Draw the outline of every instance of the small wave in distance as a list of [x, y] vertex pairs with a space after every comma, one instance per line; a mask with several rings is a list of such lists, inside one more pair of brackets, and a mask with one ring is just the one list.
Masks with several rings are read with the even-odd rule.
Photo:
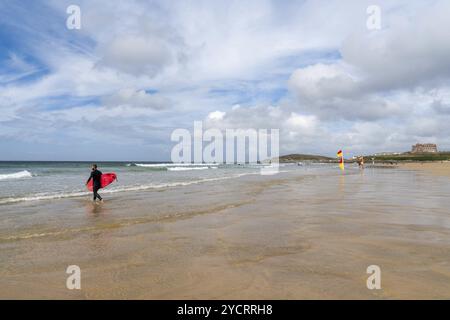
[[19, 172], [8, 174], [0, 174], [0, 180], [10, 180], [17, 179], [30, 178], [33, 176], [29, 171], [25, 170]]

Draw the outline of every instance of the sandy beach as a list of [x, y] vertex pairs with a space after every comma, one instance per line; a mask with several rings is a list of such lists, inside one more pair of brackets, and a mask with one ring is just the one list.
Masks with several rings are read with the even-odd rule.
[[450, 177], [450, 162], [414, 162], [410, 163], [400, 163], [399, 165], [400, 167], [405, 169], [416, 170], [425, 172], [430, 173], [436, 176], [445, 176]]
[[[13, 204], [2, 207], [2, 220], [0, 226], [0, 298], [59, 299], [395, 299], [402, 298], [445, 299], [450, 297], [450, 228], [449, 204], [450, 179], [421, 173], [408, 166], [401, 169], [384, 169], [368, 168], [362, 172], [352, 167], [342, 175], [339, 171], [299, 169], [272, 176], [250, 175], [221, 183], [211, 182], [154, 191], [113, 194], [104, 204], [93, 204], [86, 197]], [[82, 271], [81, 290], [67, 290], [65, 269], [70, 265], [78, 265]], [[382, 290], [369, 290], [366, 286], [368, 265], [379, 265], [382, 273]], [[47, 218], [44, 222], [41, 216], [44, 211]], [[25, 216], [27, 222], [17, 222]]]

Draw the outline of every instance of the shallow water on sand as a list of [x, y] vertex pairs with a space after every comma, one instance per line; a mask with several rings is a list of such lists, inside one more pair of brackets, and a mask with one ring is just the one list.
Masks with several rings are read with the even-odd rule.
[[[311, 298], [450, 298], [450, 179], [408, 170], [369, 168], [361, 172], [355, 168], [348, 168], [343, 176], [334, 166], [300, 167], [293, 166], [274, 176], [248, 175], [220, 181], [210, 181], [155, 190], [109, 194], [104, 204], [94, 204], [82, 196], [59, 200], [15, 203], [1, 207], [0, 222], [0, 298], [240, 298], [306, 299]], [[73, 264], [79, 265], [82, 271], [82, 290], [66, 290], [66, 267]], [[368, 290], [366, 267], [374, 264], [380, 266], [382, 273], [382, 290]]]

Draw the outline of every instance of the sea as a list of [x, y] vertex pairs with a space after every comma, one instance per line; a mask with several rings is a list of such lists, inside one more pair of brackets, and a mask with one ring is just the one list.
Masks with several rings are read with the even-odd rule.
[[[13, 203], [87, 196], [91, 193], [86, 189], [85, 184], [90, 174], [92, 162], [48, 162], [2, 161], [0, 165], [0, 205], [5, 205]], [[232, 165], [208, 163], [194, 164], [181, 164], [158, 162], [98, 162], [98, 169], [104, 173], [115, 172], [118, 178], [113, 184], [101, 190], [101, 194], [167, 188], [218, 180], [217, 181], [236, 178], [244, 175], [259, 174], [262, 167], [267, 166], [260, 164], [238, 164]]]

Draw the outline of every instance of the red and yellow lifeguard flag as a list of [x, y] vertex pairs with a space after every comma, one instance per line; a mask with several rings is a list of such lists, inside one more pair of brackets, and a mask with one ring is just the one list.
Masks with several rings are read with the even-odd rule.
[[342, 171], [344, 170], [344, 159], [342, 150], [339, 150], [337, 153], [338, 160], [339, 162], [339, 166]]

